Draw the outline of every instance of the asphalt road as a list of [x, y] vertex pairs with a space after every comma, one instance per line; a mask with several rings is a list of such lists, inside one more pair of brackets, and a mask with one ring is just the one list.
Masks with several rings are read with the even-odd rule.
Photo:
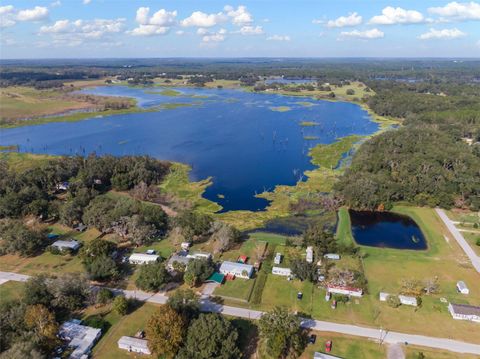
[[467, 255], [476, 271], [480, 274], [480, 257], [475, 254], [474, 250], [470, 246], [458, 229], [457, 229], [455, 225], [448, 217], [442, 209], [436, 207], [436, 211], [438, 215], [442, 220], [449, 230], [454, 238]]

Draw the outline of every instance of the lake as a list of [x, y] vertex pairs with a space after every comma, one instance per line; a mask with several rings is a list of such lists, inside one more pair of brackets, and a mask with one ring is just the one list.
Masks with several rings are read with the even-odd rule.
[[350, 214], [353, 237], [358, 244], [368, 246], [392, 248], [399, 249], [422, 250], [427, 249], [427, 244], [424, 235], [414, 220], [407, 216], [389, 212], [354, 211], [350, 210]]
[[[0, 129], [0, 145], [19, 145], [20, 151], [44, 154], [65, 155], [87, 155], [91, 153], [121, 155], [150, 155], [156, 158], [186, 163], [192, 166], [191, 179], [196, 180], [212, 177], [213, 183], [205, 192], [205, 197], [222, 205], [224, 211], [235, 210], [263, 210], [269, 202], [254, 195], [266, 191], [272, 191], [277, 184], [292, 185], [305, 179], [303, 173], [313, 168], [308, 155], [309, 149], [320, 143], [327, 144], [334, 142], [337, 138], [350, 135], [368, 135], [378, 130], [378, 126], [360, 106], [351, 103], [322, 101], [309, 98], [253, 93], [240, 90], [226, 89], [175, 88], [176, 94], [159, 87], [137, 88], [122, 86], [104, 86], [84, 89], [82, 93], [115, 96], [135, 97], [140, 107], [154, 111], [148, 112], [98, 117], [76, 122], [58, 122], [8, 129]], [[316, 122], [315, 126], [301, 127], [302, 120]], [[158, 105], [172, 109], [157, 109]]]

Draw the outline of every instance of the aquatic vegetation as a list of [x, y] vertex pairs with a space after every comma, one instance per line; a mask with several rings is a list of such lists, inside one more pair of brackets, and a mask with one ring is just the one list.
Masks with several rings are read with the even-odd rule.
[[301, 121], [300, 124], [300, 126], [305, 127], [309, 127], [316, 126], [320, 125], [316, 122], [312, 121]]
[[278, 112], [285, 112], [293, 110], [290, 108], [292, 107], [286, 106], [278, 106], [276, 107], [270, 107], [270, 110]]
[[308, 107], [315, 106], [315, 104], [311, 102], [303, 101], [298, 101], [300, 102], [295, 102], [299, 105], [304, 107]]
[[317, 136], [304, 136], [303, 139], [306, 140], [317, 140], [320, 138]]

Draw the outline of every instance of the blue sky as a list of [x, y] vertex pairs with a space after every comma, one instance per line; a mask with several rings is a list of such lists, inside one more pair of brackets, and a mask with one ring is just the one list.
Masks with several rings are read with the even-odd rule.
[[117, 57], [330, 57], [480, 57], [480, 1], [457, 2], [434, 0], [371, 1], [367, 0], [257, 0], [253, 1], [181, 0], [148, 1], [141, 0], [0, 0], [0, 58], [78, 58]]

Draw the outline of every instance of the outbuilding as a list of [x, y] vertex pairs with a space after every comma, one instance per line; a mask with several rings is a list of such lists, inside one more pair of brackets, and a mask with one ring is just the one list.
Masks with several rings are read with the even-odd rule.
[[152, 353], [148, 347], [148, 340], [132, 337], [127, 336], [123, 336], [118, 340], [117, 345], [118, 343], [118, 348], [121, 349], [126, 350], [130, 352], [139, 353], [149, 355]]
[[379, 295], [379, 300], [382, 301], [387, 301], [389, 296], [390, 296], [390, 294], [385, 292], [380, 292]]
[[59, 331], [59, 337], [64, 341], [68, 342], [68, 346], [72, 348], [73, 352], [71, 353], [70, 358], [75, 359], [82, 359], [88, 357], [94, 345], [101, 335], [101, 329], [99, 329], [87, 326], [81, 325], [79, 320], [71, 320], [73, 321], [68, 321], [62, 324]]
[[291, 275], [291, 269], [289, 268], [273, 267], [272, 270], [272, 274], [277, 275], [283, 276], [287, 276], [287, 277]]
[[134, 264], [140, 264], [154, 263], [158, 261], [160, 257], [160, 256], [155, 254], [137, 253], [133, 253], [129, 258], [129, 263]]
[[449, 303], [448, 309], [454, 319], [460, 320], [464, 320], [478, 322], [480, 323], [480, 307], [476, 306]]
[[398, 295], [399, 300], [402, 305], [418, 306], [418, 302], [416, 297], [402, 295]]
[[462, 293], [463, 294], [469, 294], [469, 289], [466, 285], [464, 281], [458, 281], [456, 285], [458, 292]]
[[282, 254], [280, 253], [276, 253], [276, 255], [274, 259], [274, 264], [278, 264], [277, 265], [281, 263], [282, 259]]
[[195, 252], [191, 254], [187, 254], [186, 258], [187, 257], [191, 259], [211, 259], [212, 257], [212, 255], [210, 253], [206, 252]]
[[340, 255], [338, 254], [332, 253], [328, 253], [324, 255], [324, 258], [332, 260], [340, 260]]
[[254, 269], [252, 265], [241, 263], [226, 261], [224, 261], [221, 265], [219, 271], [221, 273], [227, 275], [233, 275], [238, 277], [243, 278], [249, 279], [252, 276]]
[[56, 240], [51, 246], [56, 248], [60, 250], [61, 251], [67, 250], [76, 251], [80, 248], [80, 244], [78, 241], [74, 240]]

